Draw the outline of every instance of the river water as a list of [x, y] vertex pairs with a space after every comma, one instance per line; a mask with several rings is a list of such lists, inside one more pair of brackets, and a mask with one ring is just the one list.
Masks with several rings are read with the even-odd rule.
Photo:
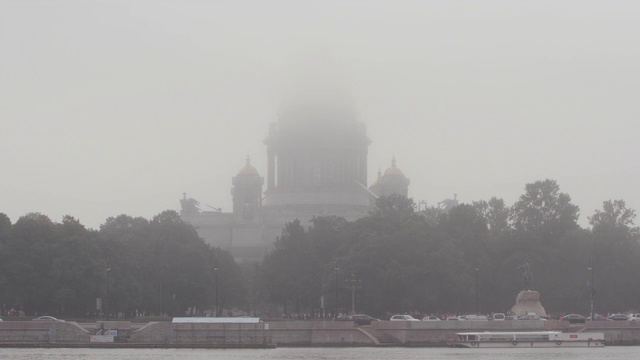
[[285, 348], [252, 350], [191, 349], [12, 349], [4, 348], [0, 349], [0, 360], [78, 360], [82, 359], [111, 360], [209, 360], [213, 359], [246, 360], [303, 360], [351, 360], [355, 359], [380, 360], [456, 360], [460, 359], [487, 360], [506, 360], [510, 359], [527, 360], [558, 360], [562, 359], [591, 360], [615, 359], [617, 360], [640, 359], [640, 347], [628, 347], [541, 349], [465, 349], [443, 348]]

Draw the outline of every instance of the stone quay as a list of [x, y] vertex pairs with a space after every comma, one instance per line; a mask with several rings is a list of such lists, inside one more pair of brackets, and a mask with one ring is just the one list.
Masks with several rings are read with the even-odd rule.
[[252, 324], [224, 323], [192, 323], [152, 322], [143, 324], [126, 321], [101, 321], [94, 323], [27, 321], [0, 321], [0, 347], [101, 347], [134, 348], [139, 347], [156, 348], [271, 348], [277, 346], [296, 346], [303, 347], [342, 346], [346, 347], [367, 346], [446, 346], [446, 342], [454, 338], [455, 333], [467, 331], [553, 331], [576, 332], [604, 332], [606, 345], [640, 345], [640, 322], [630, 321], [588, 321], [584, 324], [570, 324], [565, 321], [508, 320], [504, 321], [436, 321], [427, 322], [377, 321], [367, 326], [355, 326], [351, 321], [269, 321]]

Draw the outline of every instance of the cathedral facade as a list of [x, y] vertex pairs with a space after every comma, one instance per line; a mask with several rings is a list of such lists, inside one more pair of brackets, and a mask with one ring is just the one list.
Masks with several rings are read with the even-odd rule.
[[380, 172], [371, 186], [367, 186], [367, 155], [370, 142], [363, 123], [357, 121], [355, 114], [350, 107], [322, 104], [321, 106], [306, 104], [302, 106], [291, 106], [281, 111], [278, 121], [270, 124], [268, 136], [265, 141], [267, 157], [266, 181], [247, 159], [245, 165], [232, 180], [233, 211], [229, 213], [217, 211], [200, 211], [197, 201], [184, 197], [181, 201], [182, 208], [181, 215], [182, 219], [192, 224], [207, 243], [229, 251], [237, 261], [259, 261], [271, 248], [287, 222], [299, 219], [303, 226], [309, 226], [312, 217], [334, 215], [353, 221], [366, 216], [373, 208], [378, 197], [396, 194], [407, 196], [409, 180], [396, 165], [395, 158], [384, 174]]

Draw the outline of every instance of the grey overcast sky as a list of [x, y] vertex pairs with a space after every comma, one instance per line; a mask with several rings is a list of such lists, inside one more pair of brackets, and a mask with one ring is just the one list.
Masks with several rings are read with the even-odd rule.
[[290, 86], [300, 75], [326, 68], [351, 93], [360, 121], [365, 122], [372, 143], [369, 149], [369, 182], [390, 164], [392, 155], [411, 182], [409, 196], [432, 204], [457, 194], [462, 203], [499, 196], [512, 205], [524, 191], [525, 184], [550, 177], [581, 208], [580, 224], [608, 199], [624, 199], [631, 208], [640, 209], [640, 147], [638, 143], [640, 103], [640, 1], [125, 1], [2, 1], [0, 5], [0, 207], [14, 222], [28, 212], [40, 212], [59, 222], [65, 214], [73, 215], [88, 227], [96, 228], [110, 216], [125, 214], [149, 218], [166, 209], [177, 209], [183, 192], [205, 204], [231, 211], [231, 180], [249, 157], [262, 176], [266, 176], [266, 148], [263, 141]]

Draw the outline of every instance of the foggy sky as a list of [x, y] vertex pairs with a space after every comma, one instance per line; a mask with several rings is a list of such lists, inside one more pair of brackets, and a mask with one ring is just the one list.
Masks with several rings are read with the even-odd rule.
[[166, 209], [178, 210], [183, 191], [207, 205], [231, 211], [231, 181], [249, 157], [261, 176], [266, 176], [266, 136], [270, 122], [276, 121], [279, 107], [304, 75], [327, 71], [350, 94], [360, 121], [365, 122], [372, 143], [369, 149], [369, 183], [396, 158], [398, 165], [411, 180], [409, 196], [433, 204], [457, 194], [461, 202], [501, 197], [510, 205], [523, 194], [526, 183], [553, 178], [580, 208], [582, 226], [605, 199], [624, 199], [631, 208], [640, 209], [640, 155], [638, 115], [640, 111], [640, 3], [629, 1], [347, 1], [0, 1], [0, 209], [14, 221], [28, 212], [41, 212], [60, 222], [65, 213], [96, 229], [107, 217], [122, 214], [150, 217]]

